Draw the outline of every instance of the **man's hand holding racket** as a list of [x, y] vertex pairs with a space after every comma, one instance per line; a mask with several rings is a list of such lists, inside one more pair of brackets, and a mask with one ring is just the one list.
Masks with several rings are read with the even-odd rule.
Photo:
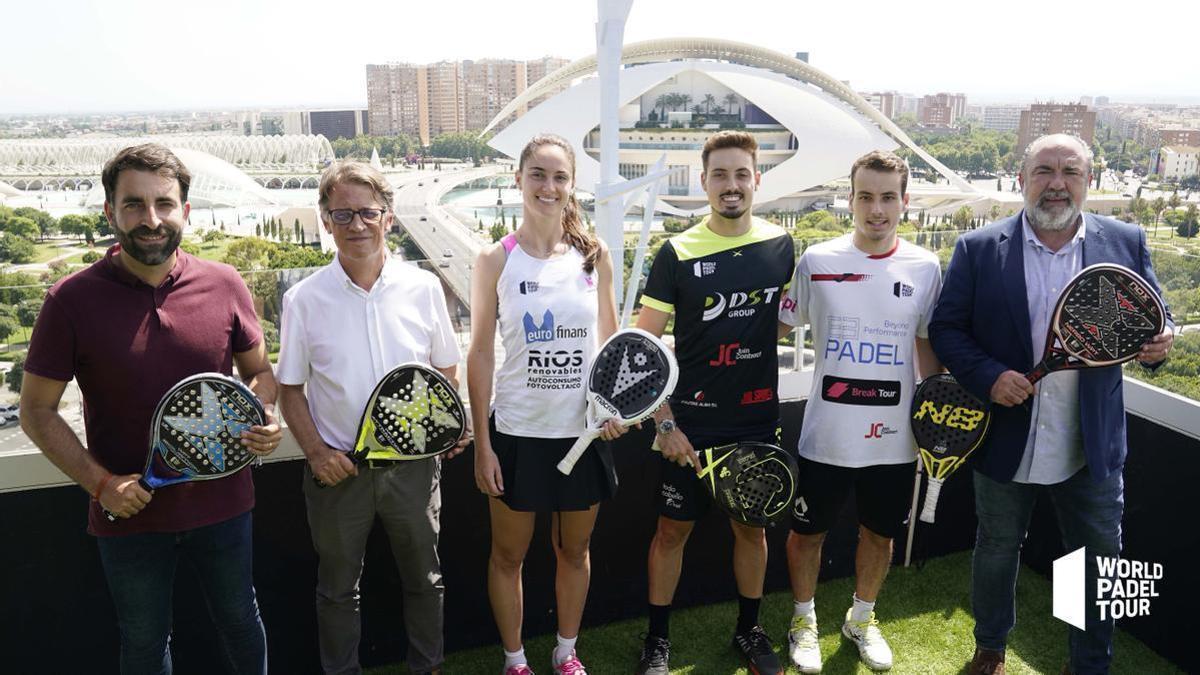
[[1166, 359], [1173, 345], [1174, 334], [1172, 330], [1168, 327], [1148, 341], [1143, 345], [1136, 359], [1140, 363], [1148, 366], [1160, 363]]
[[1025, 375], [1013, 370], [1008, 370], [1001, 373], [992, 386], [989, 395], [993, 402], [1006, 407], [1011, 407], [1023, 404], [1028, 398], [1034, 395], [1035, 391], [1033, 384], [1029, 382]]
[[325, 486], [334, 486], [349, 477], [358, 475], [357, 465], [353, 462], [349, 454], [330, 447], [322, 442], [323, 452], [312, 454], [317, 455], [309, 458], [309, 465], [313, 475], [319, 483]]
[[241, 444], [251, 452], [260, 457], [269, 455], [277, 449], [283, 437], [282, 430], [275, 413], [275, 404], [263, 404], [266, 424], [252, 426], [241, 433]]
[[137, 514], [147, 506], [152, 498], [152, 493], [144, 488], [139, 484], [142, 474], [135, 473], [126, 475], [112, 475], [104, 480], [97, 496], [97, 500], [106, 512], [120, 518], [129, 518]]

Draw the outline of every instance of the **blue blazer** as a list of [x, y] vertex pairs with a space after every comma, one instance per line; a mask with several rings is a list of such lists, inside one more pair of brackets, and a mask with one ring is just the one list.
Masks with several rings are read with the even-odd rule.
[[[1031, 332], [1023, 260], [1022, 212], [960, 237], [957, 242], [929, 328], [932, 346], [941, 361], [958, 381], [982, 401], [990, 401], [989, 391], [1000, 374], [1008, 369], [1028, 373], [1043, 354], [1031, 352]], [[1126, 423], [1120, 366], [1080, 370], [1079, 387], [1080, 421], [1085, 458], [1091, 475], [1096, 482], [1121, 469], [1126, 455]], [[1160, 293], [1142, 228], [1110, 218], [1084, 213], [1083, 266], [1104, 262], [1121, 264], [1140, 274]], [[1029, 406], [1006, 407], [994, 404], [992, 425], [985, 443], [976, 451], [975, 467], [993, 480], [1011, 482], [1023, 456], [1031, 420]]]

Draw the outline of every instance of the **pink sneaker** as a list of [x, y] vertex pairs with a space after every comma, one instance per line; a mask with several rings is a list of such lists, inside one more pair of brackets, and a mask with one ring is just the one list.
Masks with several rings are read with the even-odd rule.
[[519, 664], [509, 667], [504, 671], [503, 675], [534, 675], [532, 669], [526, 664]]
[[561, 663], [554, 667], [554, 671], [555, 675], [587, 675], [587, 671], [579, 660], [573, 651], [570, 657]]

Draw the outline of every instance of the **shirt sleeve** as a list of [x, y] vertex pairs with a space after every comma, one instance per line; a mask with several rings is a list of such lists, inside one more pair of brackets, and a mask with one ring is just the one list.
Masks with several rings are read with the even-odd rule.
[[458, 365], [460, 358], [460, 353], [452, 323], [449, 314], [445, 296], [439, 283], [435, 279], [428, 285], [433, 323], [430, 334], [430, 365], [440, 369]]
[[808, 272], [807, 257], [803, 254], [796, 266], [792, 279], [783, 298], [780, 303], [779, 321], [791, 326], [795, 326], [808, 323], [809, 319], [808, 313], [809, 285], [810, 281]]
[[71, 381], [75, 374], [76, 335], [74, 325], [63, 306], [57, 299], [54, 293], [49, 293], [46, 297], [35, 323], [31, 337], [24, 369], [36, 375], [61, 382]]
[[660, 248], [656, 255], [651, 267], [641, 299], [641, 305], [670, 314], [674, 312], [677, 289], [675, 281], [675, 271], [677, 267], [677, 257], [673, 247], [669, 241]]
[[253, 299], [245, 282], [240, 275], [231, 270], [232, 277], [230, 281], [233, 309], [234, 325], [232, 337], [232, 345], [234, 353], [241, 353], [249, 350], [257, 345], [263, 338], [263, 332], [254, 308]]
[[310, 369], [309, 352], [300, 303], [296, 302], [295, 293], [289, 292], [283, 296], [280, 339], [280, 349], [276, 376], [279, 383], [286, 385], [301, 385], [307, 381]]
[[916, 332], [916, 336], [924, 339], [928, 338], [928, 327], [941, 290], [941, 282], [940, 263], [935, 261], [928, 276], [930, 280], [928, 284], [920, 319]]

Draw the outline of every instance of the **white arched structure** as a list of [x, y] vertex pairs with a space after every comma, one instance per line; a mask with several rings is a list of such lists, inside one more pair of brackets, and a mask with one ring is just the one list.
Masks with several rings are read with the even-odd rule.
[[[690, 72], [698, 72], [740, 95], [779, 122], [795, 136], [796, 152], [764, 174], [757, 202], [761, 204], [847, 175], [852, 160], [871, 150], [906, 147], [948, 179], [962, 197], [979, 196], [971, 185], [915, 144], [906, 133], [845, 84], [806, 63], [772, 50], [732, 41], [703, 38], [673, 38], [630, 44], [623, 49], [619, 104], [625, 106], [666, 81]], [[540, 132], [558, 133], [574, 145], [577, 158], [577, 184], [589, 189], [599, 178], [599, 163], [589, 155], [585, 139], [600, 121], [599, 80], [591, 76], [597, 69], [595, 56], [578, 60], [538, 81], [501, 110], [489, 125], [488, 130], [533, 99], [587, 77], [541, 103], [497, 134], [489, 144], [515, 158], [529, 138]], [[669, 129], [656, 130], [669, 135]]]
[[0, 175], [10, 176], [31, 175], [99, 175], [105, 162], [123, 148], [149, 142], [161, 143], [172, 149], [196, 150], [213, 156], [244, 170], [257, 170], [310, 172], [335, 159], [329, 140], [320, 135], [248, 136], [218, 135], [166, 135], [140, 137], [81, 137], [58, 139], [0, 139]]

